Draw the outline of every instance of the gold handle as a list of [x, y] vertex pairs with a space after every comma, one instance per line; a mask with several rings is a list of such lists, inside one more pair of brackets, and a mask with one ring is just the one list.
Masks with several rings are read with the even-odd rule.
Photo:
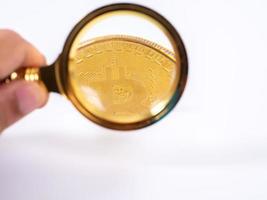
[[28, 68], [22, 68], [10, 74], [8, 77], [1, 81], [1, 83], [8, 83], [15, 80], [23, 79], [27, 81], [39, 81], [40, 79], [40, 70], [38, 68], [34, 68], [30, 67]]
[[55, 74], [55, 63], [50, 66], [41, 67], [39, 68], [34, 67], [22, 68], [10, 74], [9, 76], [2, 80], [0, 80], [0, 85], [3, 84], [7, 84], [13, 81], [18, 80], [35, 81], [39, 81], [45, 85], [50, 92], [55, 92], [59, 93], [58, 87]]

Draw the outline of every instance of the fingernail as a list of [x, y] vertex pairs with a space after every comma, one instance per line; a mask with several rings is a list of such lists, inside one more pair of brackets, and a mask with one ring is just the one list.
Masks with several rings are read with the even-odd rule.
[[33, 111], [35, 109], [39, 107], [43, 104], [44, 99], [42, 95], [43, 95], [41, 90], [37, 83], [29, 83], [25, 84], [16, 91], [16, 95], [18, 104], [18, 108], [20, 112], [24, 115], [29, 113]]

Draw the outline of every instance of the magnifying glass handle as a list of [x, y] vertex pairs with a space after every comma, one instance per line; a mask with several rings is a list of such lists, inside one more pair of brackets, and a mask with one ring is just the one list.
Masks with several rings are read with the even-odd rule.
[[18, 70], [14, 72], [13, 72], [7, 77], [3, 80], [1, 80], [1, 84], [6, 84], [11, 82], [15, 80], [18, 80], [23, 79], [27, 81], [38, 81], [39, 79], [39, 69], [37, 68], [22, 68]]
[[13, 81], [22, 79], [28, 81], [38, 81], [43, 82], [49, 92], [55, 92], [59, 93], [59, 92], [55, 76], [55, 64], [51, 64], [53, 65], [38, 68], [34, 67], [22, 68], [10, 74], [9, 76], [2, 80], [0, 80], [0, 84], [7, 84]]

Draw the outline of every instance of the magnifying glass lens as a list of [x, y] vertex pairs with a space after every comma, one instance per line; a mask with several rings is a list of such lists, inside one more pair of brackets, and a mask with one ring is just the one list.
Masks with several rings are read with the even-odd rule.
[[134, 123], [148, 119], [156, 115], [163, 110], [171, 98], [176, 87], [179, 75], [174, 56], [170, 51], [156, 44], [143, 39], [129, 36], [112, 36], [100, 37], [81, 45], [77, 50], [75, 57], [69, 61], [69, 67], [70, 81], [74, 94], [85, 109], [94, 115], [105, 120], [117, 123]]
[[143, 7], [135, 7], [142, 10], [134, 11], [125, 9], [111, 10], [97, 15], [87, 22], [83, 24], [74, 36], [68, 52], [66, 69], [67, 73], [67, 95], [79, 111], [88, 118], [104, 126], [117, 129], [131, 129], [143, 127], [156, 121], [168, 112], [178, 100], [181, 94], [177, 94], [181, 78], [181, 71], [182, 67], [181, 58], [177, 45], [165, 26], [154, 18], [142, 12]]

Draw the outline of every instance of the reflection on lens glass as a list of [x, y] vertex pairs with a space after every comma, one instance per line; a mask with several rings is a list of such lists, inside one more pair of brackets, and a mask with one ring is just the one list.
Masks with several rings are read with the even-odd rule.
[[109, 36], [99, 37], [89, 41], [81, 43], [72, 56], [69, 61], [69, 80], [74, 94], [82, 106], [93, 115], [97, 117], [111, 122], [127, 124], [139, 122], [150, 118], [156, 115], [164, 109], [172, 97], [179, 81], [180, 73], [180, 61], [176, 59], [172, 52], [157, 44], [137, 37], [118, 35], [107, 35]]

